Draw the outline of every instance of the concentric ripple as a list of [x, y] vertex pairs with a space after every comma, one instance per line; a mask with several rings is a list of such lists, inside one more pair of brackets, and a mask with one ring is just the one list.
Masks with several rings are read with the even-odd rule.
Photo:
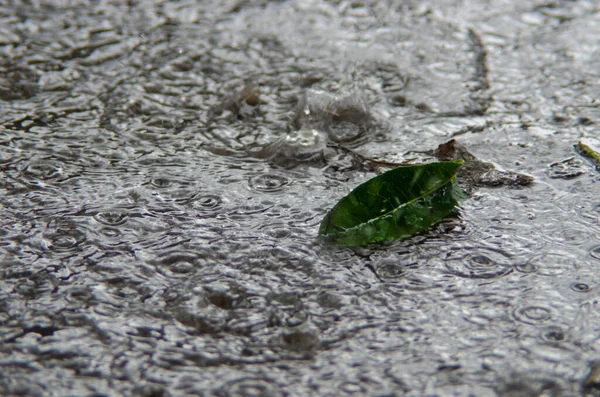
[[530, 268], [535, 268], [537, 274], [548, 276], [558, 276], [574, 269], [575, 265], [575, 258], [568, 254], [561, 252], [549, 252], [534, 256], [526, 265]]
[[287, 177], [282, 175], [267, 173], [268, 174], [263, 174], [250, 178], [249, 183], [249, 187], [253, 190], [259, 192], [264, 192], [269, 193], [282, 191], [288, 188], [291, 184], [291, 180]]
[[128, 216], [127, 213], [121, 212], [99, 212], [93, 216], [93, 219], [102, 224], [108, 226], [116, 226], [124, 224], [127, 220]]
[[552, 317], [552, 311], [550, 308], [540, 305], [530, 305], [526, 306], [521, 306], [516, 308], [513, 313], [515, 319], [521, 322], [534, 325], [550, 320]]
[[597, 246], [592, 247], [589, 251], [590, 256], [595, 259], [600, 260], [600, 245], [595, 245]]
[[445, 266], [450, 273], [463, 278], [486, 279], [496, 278], [504, 276], [508, 274], [512, 271], [512, 266], [510, 265], [509, 258], [506, 254], [496, 251], [484, 248], [476, 248], [463, 248], [459, 250], [450, 252], [447, 256], [445, 262]]
[[46, 231], [43, 235], [42, 244], [44, 249], [57, 253], [68, 252], [76, 250], [86, 241], [86, 234], [75, 225], [68, 222], [50, 222]]

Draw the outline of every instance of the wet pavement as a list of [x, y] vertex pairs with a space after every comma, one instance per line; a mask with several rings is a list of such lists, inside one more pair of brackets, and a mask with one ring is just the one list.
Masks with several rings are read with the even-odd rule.
[[[0, 394], [4, 396], [283, 396], [287, 395], [460, 396], [600, 396], [600, 327], [598, 293], [600, 258], [600, 178], [594, 164], [573, 148], [582, 139], [598, 137], [600, 77], [600, 13], [595, 1], [479, 2], [475, 1], [153, 1], [10, 1], [0, 5]], [[377, 174], [356, 166], [336, 144], [381, 161], [414, 161], [452, 137], [483, 161], [536, 178], [532, 186], [479, 187], [462, 206], [459, 217], [445, 221], [425, 234], [389, 245], [350, 249], [327, 245], [317, 238], [318, 225], [329, 209], [351, 189]]]

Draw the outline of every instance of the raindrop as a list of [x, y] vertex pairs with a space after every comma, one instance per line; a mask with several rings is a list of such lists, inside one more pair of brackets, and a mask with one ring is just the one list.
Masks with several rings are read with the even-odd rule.
[[518, 308], [514, 311], [514, 315], [517, 320], [524, 323], [531, 324], [535, 324], [549, 320], [552, 316], [551, 310], [545, 307], [539, 306], [527, 306]]
[[331, 125], [328, 130], [328, 135], [331, 140], [335, 142], [342, 143], [347, 143], [355, 141], [364, 136], [367, 131], [367, 129], [361, 126], [348, 122], [340, 122], [340, 123]]
[[276, 192], [281, 191], [287, 188], [290, 184], [290, 180], [286, 177], [281, 175], [271, 174], [261, 174], [250, 179], [249, 184], [251, 189], [260, 192]]
[[512, 271], [512, 267], [508, 261], [507, 256], [503, 253], [487, 249], [475, 248], [464, 248], [459, 251], [451, 252], [447, 257], [445, 263], [447, 269], [450, 273], [463, 278], [479, 278], [486, 279], [502, 277], [508, 274]]

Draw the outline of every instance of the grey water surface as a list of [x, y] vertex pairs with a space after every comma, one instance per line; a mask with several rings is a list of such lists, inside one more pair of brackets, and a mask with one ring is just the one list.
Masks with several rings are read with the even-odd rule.
[[[581, 0], [531, 1], [299, 1], [210, 1], [10, 0], [0, 2], [0, 395], [5, 396], [558, 396], [600, 395], [600, 279], [600, 176], [593, 164], [572, 149], [581, 137], [600, 136], [600, 15], [598, 2]], [[532, 187], [479, 188], [461, 207], [460, 215], [417, 237], [387, 245], [355, 249], [328, 246], [317, 238], [318, 224], [329, 209], [350, 190], [376, 174], [356, 167], [327, 143], [337, 143], [371, 158], [409, 162], [453, 137], [481, 159], [536, 177]]]

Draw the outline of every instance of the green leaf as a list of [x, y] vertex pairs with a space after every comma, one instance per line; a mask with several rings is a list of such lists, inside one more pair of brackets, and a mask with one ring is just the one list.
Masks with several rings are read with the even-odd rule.
[[600, 140], [595, 138], [584, 138], [579, 141], [577, 147], [580, 152], [585, 156], [589, 158], [594, 162], [597, 167], [600, 167]]
[[362, 184], [345, 197], [341, 199], [325, 217], [320, 226], [319, 235], [332, 242], [347, 246], [359, 246], [373, 243], [391, 241], [412, 236], [427, 229], [452, 213], [459, 200], [465, 199], [465, 194], [456, 181], [456, 171], [463, 164], [463, 160], [397, 167]]

